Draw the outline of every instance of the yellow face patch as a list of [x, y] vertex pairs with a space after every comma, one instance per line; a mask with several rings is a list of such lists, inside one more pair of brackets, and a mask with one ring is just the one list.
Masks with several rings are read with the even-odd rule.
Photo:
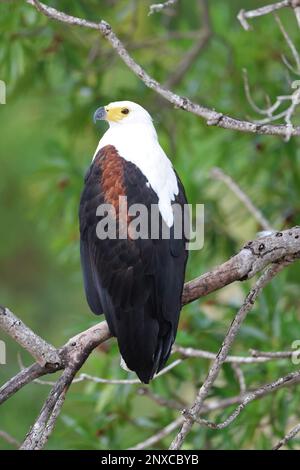
[[109, 105], [105, 107], [106, 114], [106, 118], [108, 121], [117, 122], [121, 120], [126, 117], [129, 113], [130, 112], [128, 108], [126, 107], [110, 107]]

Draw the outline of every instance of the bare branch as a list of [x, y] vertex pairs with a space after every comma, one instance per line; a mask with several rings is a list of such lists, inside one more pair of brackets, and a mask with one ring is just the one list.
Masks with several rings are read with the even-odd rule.
[[232, 363], [231, 366], [233, 370], [237, 380], [239, 384], [241, 396], [242, 395], [246, 392], [246, 383], [244, 374], [242, 369], [240, 365], [235, 363]]
[[[52, 7], [49, 7], [37, 0], [26, 0], [27, 3], [33, 6], [46, 16], [55, 20], [72, 25], [75, 25], [99, 31], [102, 35], [110, 44], [130, 70], [148, 87], [156, 92], [176, 107], [190, 112], [204, 119], [208, 125], [249, 133], [268, 135], [276, 135], [285, 137], [287, 132], [285, 125], [260, 124], [248, 121], [236, 119], [222, 113], [195, 103], [187, 98], [180, 96], [165, 88], [145, 71], [130, 55], [124, 45], [115, 34], [109, 24], [103, 20], [97, 23], [69, 15]], [[291, 135], [293, 136], [300, 135], [300, 126], [292, 128]]]
[[272, 106], [271, 103], [267, 109], [263, 109], [257, 106], [253, 99], [251, 94], [249, 82], [248, 73], [246, 69], [243, 69], [243, 75], [245, 94], [248, 102], [254, 111], [259, 114], [265, 115], [269, 117], [272, 117], [273, 112], [280, 106], [281, 102], [277, 99], [276, 103]]
[[[111, 337], [106, 321], [102, 322], [70, 339], [64, 346], [56, 351], [58, 362], [48, 363], [43, 366], [37, 363], [22, 371], [0, 389], [0, 403], [5, 401], [14, 393], [28, 383], [48, 373], [64, 369], [62, 376], [55, 384], [35, 423], [29, 432], [21, 448], [32, 449], [41, 449], [46, 442], [61, 408], [65, 394], [73, 380], [76, 373], [94, 348]], [[300, 258], [300, 227], [294, 227], [293, 229], [273, 234], [248, 243], [237, 255], [222, 265], [192, 281], [184, 285], [183, 304], [205, 295], [234, 281], [248, 279], [271, 263], [281, 263], [272, 265], [267, 272], [277, 273], [282, 267]], [[227, 335], [220, 353], [216, 357], [211, 353], [205, 352], [206, 356], [215, 359], [213, 369], [204, 385], [206, 393], [218, 374], [222, 363], [233, 357], [228, 356], [229, 348], [236, 335], [241, 322], [254, 301], [260, 288], [264, 285], [262, 281], [250, 293], [235, 320]], [[16, 320], [7, 331], [14, 338], [13, 327], [17, 328], [19, 335], [24, 336], [28, 331], [31, 338], [34, 333], [14, 316], [8, 316]], [[92, 380], [98, 383], [136, 383], [138, 380], [122, 381], [111, 379], [107, 380], [82, 374], [77, 380]], [[239, 358], [234, 362], [264, 362], [270, 358]], [[178, 359], [165, 368], [158, 376], [166, 372], [180, 363], [183, 359]], [[201, 392], [193, 409], [198, 409], [205, 398], [205, 393]], [[196, 411], [192, 416], [198, 417]], [[36, 344], [34, 339], [31, 344]], [[186, 421], [182, 427], [186, 427]]]
[[60, 359], [55, 348], [37, 335], [19, 319], [7, 308], [0, 306], [0, 328], [13, 338], [17, 342], [32, 355], [41, 366], [48, 364], [55, 364], [60, 362]]
[[[128, 385], [139, 384], [141, 383], [139, 379], [109, 379], [93, 376], [83, 373], [76, 378], [72, 381], [72, 385], [78, 383], [85, 381], [90, 381], [94, 383], [101, 384], [122, 385]], [[183, 359], [177, 359], [164, 368], [157, 374], [153, 377], [152, 381], [156, 379], [167, 373], [175, 367], [183, 362]], [[43, 385], [48, 385], [52, 386], [55, 385], [55, 381], [46, 381], [38, 379], [35, 379], [34, 382]]]
[[82, 366], [94, 348], [111, 337], [106, 321], [94, 326], [74, 337], [63, 347], [60, 353], [62, 358], [62, 364], [64, 368], [64, 372], [54, 385], [35, 423], [28, 433], [20, 449], [33, 450], [40, 450], [45, 444], [53, 427], [61, 409], [66, 393], [73, 380], [76, 373]]
[[[221, 265], [197, 278], [185, 284], [182, 299], [184, 305], [225, 286], [235, 281], [239, 281], [252, 278], [257, 273], [263, 269], [269, 264], [278, 262], [285, 258], [294, 259], [298, 259], [300, 255], [300, 227], [294, 227], [294, 228], [259, 238], [249, 243], [236, 255]], [[26, 384], [44, 374], [62, 369], [62, 357], [67, 348], [74, 343], [74, 350], [79, 353], [89, 344], [94, 347], [109, 338], [109, 334], [106, 322], [102, 322], [72, 339], [60, 350], [60, 359], [49, 369], [49, 365], [44, 369], [40, 366], [34, 365], [26, 370], [21, 372], [0, 390], [0, 403], [6, 399]], [[22, 327], [23, 322], [17, 324], [18, 329]], [[26, 326], [23, 335], [27, 331]]]
[[174, 6], [177, 1], [178, 0], [166, 0], [165, 2], [161, 3], [154, 4], [150, 5], [150, 7], [148, 15], [152, 15], [154, 13], [160, 12], [165, 9], [171, 6]]
[[64, 389], [63, 391], [56, 402], [48, 421], [43, 434], [40, 440], [39, 447], [41, 449], [44, 447], [47, 442], [49, 437], [53, 431], [55, 426], [56, 421], [60, 413], [66, 397], [67, 389]]
[[212, 177], [220, 181], [224, 182], [227, 186], [237, 197], [244, 205], [252, 215], [259, 224], [262, 229], [266, 231], [272, 232], [273, 229], [268, 221], [264, 216], [260, 210], [254, 205], [250, 198], [231, 177], [223, 172], [221, 169], [216, 167], [211, 170]]
[[267, 264], [280, 262], [284, 257], [299, 259], [300, 255], [300, 227], [294, 227], [294, 228], [258, 238], [245, 245], [240, 252], [221, 265], [191, 281], [187, 282], [184, 287], [182, 302], [186, 304], [225, 286], [235, 281], [240, 281], [252, 278], [256, 274], [267, 266]]
[[[300, 382], [300, 371], [289, 374], [275, 381], [253, 390], [245, 391], [245, 393], [232, 397], [219, 400], [214, 399], [204, 403], [200, 411], [200, 415], [213, 411], [215, 411], [229, 407], [233, 405], [239, 404], [239, 405], [224, 422], [218, 424], [202, 418], [196, 418], [195, 422], [213, 429], [221, 429], [229, 425], [251, 401], [262, 398], [279, 389], [282, 387], [289, 387]], [[183, 410], [182, 412], [183, 416], [181, 416], [160, 431], [141, 443], [131, 448], [133, 449], [140, 450], [152, 446], [172, 432], [184, 423], [184, 418], [189, 420], [190, 416], [189, 410]], [[162, 406], [169, 406], [166, 404], [164, 405], [161, 398], [157, 399], [157, 396], [147, 390], [146, 395], [153, 399], [157, 403]]]
[[185, 405], [181, 402], [172, 399], [168, 399], [152, 392], [150, 388], [144, 387], [142, 387], [137, 390], [137, 393], [140, 395], [149, 397], [149, 398], [160, 406], [181, 411], [184, 407]]
[[0, 437], [8, 443], [12, 445], [17, 448], [20, 446], [20, 442], [16, 439], [6, 432], [2, 430], [0, 430]]
[[23, 387], [34, 380], [43, 375], [60, 370], [60, 367], [52, 369], [48, 369], [47, 367], [43, 367], [36, 363], [18, 373], [16, 376], [11, 379], [0, 388], [0, 405], [3, 403]]
[[[239, 415], [244, 408], [255, 399], [260, 398], [264, 396], [269, 393], [271, 393], [284, 386], [288, 386], [293, 385], [300, 382], [300, 371], [294, 372], [296, 373], [291, 373], [259, 388], [251, 392], [246, 392], [239, 406], [232, 412], [228, 418], [221, 423], [217, 424], [207, 420], [199, 418], [196, 418], [195, 421], [199, 424], [204, 425], [212, 429], [223, 429], [231, 424]], [[189, 411], [185, 410], [184, 414], [189, 418]]]
[[278, 16], [279, 15], [274, 15], [275, 17], [275, 19], [288, 46], [291, 52], [297, 66], [297, 71], [300, 72], [300, 58], [297, 50], [294, 44], [283, 25], [283, 24]]
[[[300, 6], [296, 6], [295, 5], [294, 10], [295, 16], [299, 27], [300, 29]], [[298, 5], [300, 5], [300, 4], [299, 0], [298, 3], [297, 1]]]
[[181, 416], [175, 420], [155, 434], [149, 438], [133, 447], [127, 450], [142, 450], [144, 449], [152, 446], [158, 442], [166, 437], [180, 426], [183, 424], [184, 420], [185, 419]]
[[245, 30], [250, 30], [251, 28], [250, 24], [248, 23], [247, 19], [251, 19], [257, 17], [263, 16], [274, 12], [280, 9], [287, 7], [291, 7], [293, 2], [290, 0], [284, 0], [279, 2], [261, 7], [257, 9], [248, 11], [242, 9], [237, 16], [238, 19]]
[[76, 372], [84, 361], [83, 358], [77, 358], [80, 359], [76, 363], [64, 370], [63, 374], [58, 380], [52, 389], [36, 421], [28, 433], [20, 449], [25, 450], [40, 450], [45, 444], [49, 435], [49, 430], [53, 429], [55, 421], [61, 409], [61, 406], [68, 388], [71, 383]]
[[[294, 127], [292, 122], [292, 118], [296, 110], [300, 103], [300, 82], [296, 81], [292, 82], [291, 86], [294, 90], [288, 95], [278, 96], [273, 104], [270, 104], [265, 110], [258, 107], [252, 98], [250, 90], [248, 78], [246, 70], [243, 70], [244, 85], [246, 97], [250, 105], [254, 111], [267, 117], [256, 122], [262, 125], [283, 119], [286, 125], [286, 131], [285, 140], [288, 141], [292, 135]], [[239, 18], [246, 29], [249, 29], [249, 26], [245, 19], [245, 15], [250, 15], [258, 16], [269, 13], [285, 6], [290, 6], [294, 8], [297, 20], [300, 19], [300, 0], [292, 0], [287, 2], [281, 2], [249, 12], [241, 11], [239, 15]], [[274, 17], [291, 52], [296, 65], [295, 69], [284, 55], [282, 55], [282, 59], [287, 68], [298, 75], [300, 74], [300, 57], [295, 45], [284, 27], [280, 19], [276, 13], [274, 13]], [[280, 112], [277, 112], [281, 105], [290, 101], [290, 103], [286, 109]], [[274, 114], [276, 110], [277, 114]]]
[[299, 423], [291, 429], [288, 434], [277, 443], [273, 448], [273, 450], [278, 450], [297, 435], [300, 431], [300, 423]]
[[[44, 366], [40, 366], [40, 364], [36, 363], [29, 367], [23, 370], [0, 388], [0, 404], [5, 401], [24, 386], [38, 378], [49, 373], [52, 373], [65, 368], [69, 364], [79, 359], [86, 359], [92, 350], [100, 344], [104, 342], [111, 337], [111, 335], [108, 329], [107, 323], [103, 321], [72, 338], [60, 349], [57, 352], [59, 358], [59, 362], [52, 364], [49, 363]], [[18, 328], [22, 323], [25, 332], [29, 328], [25, 326], [23, 322], [18, 323]], [[34, 334], [30, 329], [30, 335]]]
[[[294, 352], [286, 351], [288, 352], [268, 353], [263, 353], [257, 352], [257, 355], [247, 356], [236, 356], [228, 355], [225, 360], [226, 363], [236, 364], [240, 365], [243, 364], [247, 364], [264, 363], [274, 359], [290, 358]], [[179, 353], [182, 357], [189, 358], [200, 358], [212, 360], [215, 360], [217, 355], [214, 353], [208, 351], [195, 349], [190, 347], [186, 348], [178, 345], [173, 345], [173, 352]]]
[[229, 351], [237, 335], [242, 324], [248, 313], [252, 308], [255, 301], [261, 291], [270, 280], [286, 266], [289, 262], [287, 261], [281, 264], [272, 265], [263, 273], [247, 296], [242, 306], [235, 317], [223, 341], [223, 343], [209, 371], [208, 375], [199, 391], [196, 399], [192, 407], [188, 411], [188, 415], [180, 431], [172, 443], [169, 449], [180, 449], [187, 435], [190, 431], [194, 423], [198, 416], [204, 401], [207, 396], [219, 373], [222, 365], [225, 361]]
[[252, 357], [256, 358], [260, 358], [279, 359], [290, 358], [293, 356], [294, 352], [292, 351], [284, 351], [268, 352], [260, 351], [252, 349], [250, 351]]

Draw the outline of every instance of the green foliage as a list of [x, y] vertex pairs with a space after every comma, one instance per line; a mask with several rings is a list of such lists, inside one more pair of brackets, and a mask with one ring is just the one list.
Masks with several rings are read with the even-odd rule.
[[[205, 244], [203, 249], [190, 255], [187, 278], [191, 279], [230, 257], [249, 239], [255, 237], [259, 226], [222, 183], [212, 180], [210, 173], [212, 167], [219, 166], [236, 180], [275, 227], [283, 228], [300, 223], [300, 152], [295, 138], [288, 143], [274, 137], [256, 137], [226, 130], [209, 128], [196, 116], [170, 107], [131, 73], [97, 32], [71, 27], [48, 20], [23, 1], [0, 4], [0, 28], [2, 35], [0, 54], [0, 78], [7, 83], [7, 105], [0, 107], [1, 146], [0, 151], [1, 240], [0, 249], [0, 300], [14, 311], [39, 334], [58, 346], [72, 335], [97, 321], [88, 311], [83, 292], [79, 260], [77, 210], [84, 174], [105, 125], [97, 129], [92, 122], [93, 111], [100, 105], [121, 99], [129, 99], [141, 103], [152, 114], [162, 143], [183, 180], [190, 203], [205, 203]], [[213, 32], [212, 39], [175, 90], [206, 105], [238, 117], [254, 116], [244, 94], [242, 68], [247, 68], [255, 99], [263, 107], [265, 90], [272, 98], [290, 92], [285, 69], [281, 61], [280, 53], [290, 54], [272, 15], [253, 20], [253, 32], [244, 32], [235, 18], [239, 9], [262, 6], [263, 1], [211, 0], [210, 4]], [[49, 449], [123, 449], [142, 441], [175, 419], [178, 413], [158, 406], [137, 393], [138, 385], [101, 385], [83, 383], [72, 386], [60, 419], [48, 445]], [[180, 0], [177, 15], [156, 14], [147, 17], [150, 1], [85, 0], [74, 2], [52, 0], [51, 4], [69, 13], [96, 21], [102, 18], [111, 23], [137, 61], [162, 83], [176, 70], [178, 63], [194, 42], [190, 39], [173, 39], [148, 45], [169, 33], [196, 30], [200, 24], [196, 1]], [[229, 428], [216, 431], [195, 426], [185, 444], [185, 448], [230, 449], [249, 448], [268, 449], [300, 418], [297, 396], [292, 390], [280, 391], [250, 404]], [[232, 354], [247, 354], [249, 348], [264, 350], [286, 350], [299, 335], [299, 310], [298, 289], [300, 269], [296, 264], [281, 274], [264, 291], [242, 328]], [[234, 285], [183, 308], [177, 342], [181, 344], [216, 352], [229, 324], [251, 284]], [[189, 359], [150, 385], [152, 391], [167, 398], [181, 399], [191, 403], [208, 370], [209, 364], [207, 360]], [[48, 387], [31, 384], [1, 408], [1, 427], [21, 440], [37, 414], [48, 391]], [[105, 378], [125, 378], [129, 375], [119, 368], [119, 354], [114, 340], [90, 357], [82, 371]], [[288, 360], [243, 366], [247, 385], [250, 389], [296, 369]], [[236, 395], [239, 391], [232, 369], [227, 364], [211, 393], [216, 399]], [[8, 341], [8, 366], [1, 366], [1, 380], [10, 377], [18, 370], [16, 345]], [[282, 11], [280, 15], [297, 45], [298, 33], [292, 11]], [[229, 409], [212, 413], [209, 418], [219, 422], [228, 417]], [[170, 441], [168, 436], [156, 446], [167, 447]], [[31, 359], [22, 352], [24, 363], [29, 364]], [[300, 442], [296, 439], [289, 446], [295, 449]], [[0, 440], [0, 448], [9, 448], [8, 444]]]

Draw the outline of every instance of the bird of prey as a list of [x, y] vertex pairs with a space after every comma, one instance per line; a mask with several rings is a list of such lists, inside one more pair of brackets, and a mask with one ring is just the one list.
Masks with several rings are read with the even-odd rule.
[[[169, 356], [177, 331], [187, 258], [187, 237], [184, 230], [178, 235], [178, 226], [183, 229], [186, 200], [184, 188], [170, 161], [161, 147], [150, 114], [141, 106], [129, 100], [111, 103], [96, 110], [93, 120], [106, 120], [110, 126], [100, 140], [90, 167], [86, 175], [79, 208], [81, 260], [86, 298], [91, 310], [97, 315], [104, 314], [112, 335], [116, 336], [121, 356], [129, 369], [135, 372], [142, 382], [147, 383], [163, 368]], [[136, 234], [133, 215], [128, 210], [136, 204], [145, 208], [147, 213], [143, 221], [146, 228], [146, 235], [140, 236]], [[99, 226], [110, 213], [110, 219], [116, 222], [116, 235], [99, 233]], [[120, 201], [125, 198], [128, 211], [120, 210]], [[101, 211], [101, 207], [113, 209]]]

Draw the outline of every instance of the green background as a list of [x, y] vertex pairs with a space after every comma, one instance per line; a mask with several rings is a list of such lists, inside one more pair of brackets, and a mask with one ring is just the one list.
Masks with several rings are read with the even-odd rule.
[[[191, 279], [230, 257], [249, 239], [254, 238], [260, 228], [247, 211], [222, 183], [211, 179], [210, 170], [218, 165], [236, 180], [277, 230], [300, 224], [300, 154], [297, 138], [286, 142], [277, 137], [262, 137], [207, 127], [202, 119], [171, 106], [146, 87], [123, 63], [105, 40], [95, 31], [69, 26], [49, 20], [22, 1], [0, 2], [0, 78], [7, 83], [7, 104], [0, 107], [0, 303], [8, 307], [40, 335], [58, 347], [70, 337], [98, 321], [89, 310], [84, 297], [79, 258], [77, 210], [84, 175], [99, 139], [106, 127], [105, 123], [94, 126], [91, 116], [98, 106], [119, 100], [133, 100], [147, 108], [153, 117], [160, 141], [183, 180], [190, 203], [205, 203], [205, 244], [201, 251], [191, 253], [186, 278]], [[236, 17], [239, 10], [261, 6], [264, 1], [210, 0], [209, 5], [212, 27], [212, 37], [175, 91], [200, 103], [239, 118], [257, 118], [245, 98], [242, 69], [247, 68], [255, 100], [261, 106], [265, 106], [265, 92], [275, 101], [276, 96], [291, 93], [289, 82], [298, 78], [282, 64], [281, 53], [292, 61], [288, 48], [272, 15], [251, 21], [253, 31], [243, 31]], [[54, 432], [46, 447], [50, 449], [125, 449], [149, 437], [178, 416], [178, 412], [159, 406], [137, 392], [139, 385], [100, 385], [85, 383], [72, 386]], [[197, 0], [179, 0], [177, 9], [148, 16], [150, 1], [85, 0], [73, 2], [51, 0], [52, 5], [71, 14], [95, 21], [106, 19], [124, 42], [133, 56], [150, 74], [163, 83], [177, 70], [178, 64], [194, 42], [183, 34], [200, 28], [202, 15]], [[268, 449], [300, 419], [298, 389], [294, 387], [279, 391], [249, 405], [232, 425], [220, 432], [195, 425], [183, 448], [226, 449]], [[284, 271], [266, 288], [242, 327], [232, 352], [236, 354], [248, 354], [249, 347], [264, 350], [287, 350], [300, 335], [299, 318], [299, 265], [295, 264]], [[253, 282], [234, 285], [183, 308], [177, 343], [216, 352], [233, 317]], [[0, 427], [21, 441], [37, 415], [49, 391], [49, 386], [32, 384], [19, 392], [0, 408]], [[203, 359], [189, 359], [150, 385], [151, 390], [165, 397], [191, 403], [208, 370], [209, 362]], [[84, 366], [83, 371], [105, 378], [134, 378], [119, 367], [119, 357], [116, 343], [113, 339], [94, 352]], [[253, 388], [297, 369], [288, 359], [264, 364], [242, 366], [248, 387]], [[25, 365], [31, 364], [31, 357], [1, 333], [7, 345], [7, 366], [0, 365], [1, 383], [19, 371], [18, 354]], [[210, 395], [217, 399], [239, 394], [239, 387], [230, 364], [225, 366]], [[299, 43], [299, 32], [292, 10], [280, 11], [280, 16], [297, 47]], [[218, 422], [225, 419], [231, 409], [210, 414], [209, 418]], [[157, 444], [156, 448], [167, 448], [171, 439], [170, 435]], [[0, 449], [13, 448], [0, 438]], [[299, 439], [294, 439], [288, 447], [299, 448]], [[166, 39], [174, 32], [183, 37]]]

